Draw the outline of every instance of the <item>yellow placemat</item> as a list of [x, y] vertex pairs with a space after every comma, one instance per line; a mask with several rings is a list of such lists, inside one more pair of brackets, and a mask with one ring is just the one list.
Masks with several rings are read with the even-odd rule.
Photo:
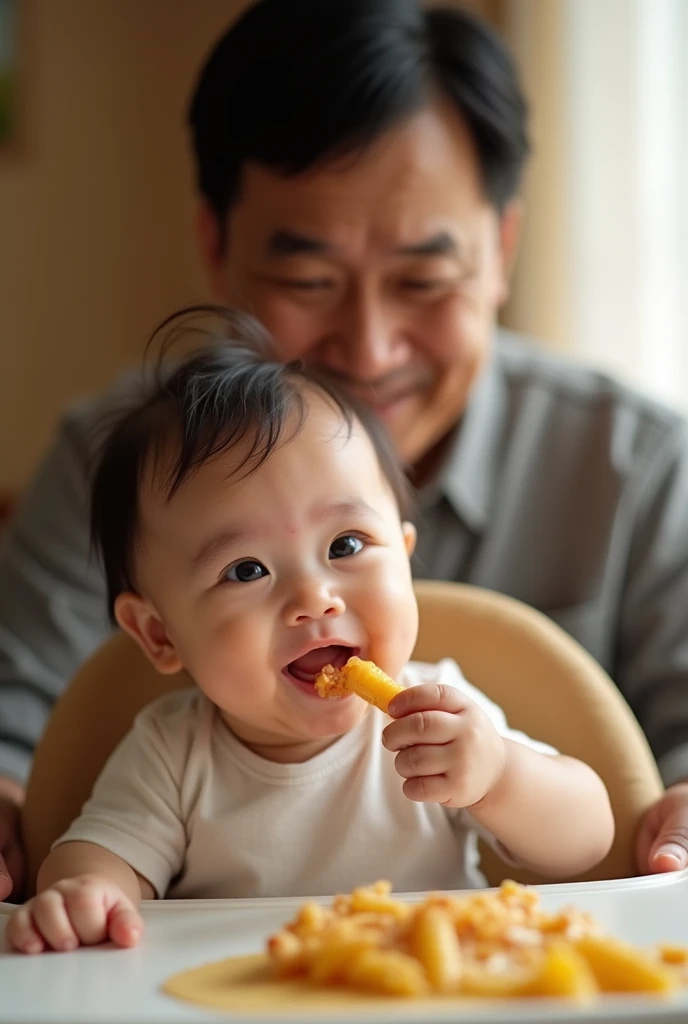
[[317, 989], [303, 982], [272, 980], [269, 958], [263, 954], [226, 959], [174, 974], [161, 986], [166, 994], [196, 1006], [230, 1012], [281, 1016], [330, 1010], [387, 1011], [396, 1007], [421, 1011], [430, 1004], [461, 1002], [465, 1007], [468, 1001], [455, 997], [434, 997], [422, 1000], [406, 1000], [384, 996], [369, 996], [345, 989]]

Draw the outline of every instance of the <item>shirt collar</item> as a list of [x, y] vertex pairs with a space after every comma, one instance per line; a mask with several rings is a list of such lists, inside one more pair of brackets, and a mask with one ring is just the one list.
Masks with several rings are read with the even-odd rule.
[[497, 488], [499, 464], [507, 413], [507, 390], [497, 344], [493, 344], [489, 357], [475, 385], [464, 415], [456, 430], [447, 454], [431, 488], [435, 496], [439, 494], [445, 497], [458, 517], [475, 533], [482, 533], [487, 527]]

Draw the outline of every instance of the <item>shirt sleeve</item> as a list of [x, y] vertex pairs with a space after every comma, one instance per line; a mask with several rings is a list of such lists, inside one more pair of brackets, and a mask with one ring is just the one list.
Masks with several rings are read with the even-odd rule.
[[183, 868], [186, 846], [186, 831], [181, 808], [181, 785], [185, 755], [184, 729], [179, 726], [178, 718], [166, 718], [164, 711], [168, 697], [141, 711], [133, 726], [106, 763], [80, 816], [53, 846], [72, 841], [86, 841], [102, 847], [119, 857], [150, 882], [159, 898], [164, 896], [171, 881]]
[[43, 730], [52, 705], [78, 667], [111, 631], [106, 609], [105, 588], [100, 567], [90, 554], [88, 515], [88, 444], [79, 420], [71, 418], [63, 422], [54, 443], [30, 485], [0, 543], [0, 775], [8, 775], [23, 783], [27, 776], [34, 747]]
[[680, 420], [665, 435], [650, 459], [643, 463], [634, 482], [634, 526], [622, 603], [618, 657], [615, 680], [638, 719], [649, 741], [667, 785], [688, 779], [688, 429]]

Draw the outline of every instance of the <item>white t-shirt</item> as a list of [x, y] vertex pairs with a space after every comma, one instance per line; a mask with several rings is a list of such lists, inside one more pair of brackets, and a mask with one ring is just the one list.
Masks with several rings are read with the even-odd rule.
[[[168, 694], [140, 712], [131, 730], [107, 762], [82, 813], [58, 843], [75, 840], [88, 841], [112, 851], [150, 882], [160, 898], [226, 898], [283, 896], [326, 896], [386, 877], [398, 892], [470, 888], [486, 884], [478, 869], [477, 834], [495, 843], [466, 811], [407, 800], [394, 767], [394, 755], [383, 747], [380, 734], [390, 719], [372, 706], [360, 725], [304, 764], [282, 764], [266, 760], [245, 747], [225, 724], [213, 704], [196, 688]], [[556, 751], [509, 728], [502, 710], [467, 682], [455, 662], [447, 659], [435, 665], [409, 663], [401, 680], [407, 686], [433, 681], [457, 687], [485, 710], [499, 733], [549, 755]]]

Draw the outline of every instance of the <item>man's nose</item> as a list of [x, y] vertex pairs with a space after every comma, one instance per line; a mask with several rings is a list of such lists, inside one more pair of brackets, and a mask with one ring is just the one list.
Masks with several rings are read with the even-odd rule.
[[408, 360], [409, 346], [404, 337], [404, 332], [393, 310], [381, 297], [360, 293], [350, 297], [334, 314], [330, 332], [321, 346], [321, 355], [326, 366], [356, 383], [375, 383], [404, 365]]
[[329, 582], [322, 578], [313, 576], [309, 576], [296, 581], [292, 587], [285, 605], [285, 619], [288, 625], [297, 625], [327, 617], [335, 617], [342, 614], [345, 610], [345, 603], [342, 596]]

